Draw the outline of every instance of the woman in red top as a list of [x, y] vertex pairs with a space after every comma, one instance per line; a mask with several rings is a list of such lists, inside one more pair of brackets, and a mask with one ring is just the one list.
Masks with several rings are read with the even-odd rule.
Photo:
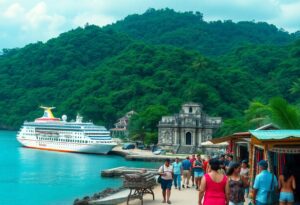
[[[229, 201], [228, 202], [229, 194], [229, 190], [227, 184], [228, 183], [227, 178], [225, 175], [218, 173], [219, 165], [220, 165], [219, 160], [214, 158], [209, 161], [211, 172], [207, 174], [205, 174], [201, 181], [200, 189], [199, 194], [199, 198], [198, 205], [227, 205]], [[204, 196], [204, 201], [203, 199]]]

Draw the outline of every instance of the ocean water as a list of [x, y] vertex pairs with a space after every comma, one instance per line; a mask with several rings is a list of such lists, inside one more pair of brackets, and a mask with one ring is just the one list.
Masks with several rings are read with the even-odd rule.
[[21, 147], [16, 138], [16, 132], [6, 131], [0, 131], [0, 205], [64, 205], [73, 204], [74, 199], [92, 195], [108, 187], [119, 187], [123, 181], [119, 178], [101, 178], [100, 174], [101, 170], [120, 166], [127, 166], [157, 168], [158, 163], [125, 161], [123, 157], [111, 155], [100, 155], [86, 154], [70, 153], [46, 151]]

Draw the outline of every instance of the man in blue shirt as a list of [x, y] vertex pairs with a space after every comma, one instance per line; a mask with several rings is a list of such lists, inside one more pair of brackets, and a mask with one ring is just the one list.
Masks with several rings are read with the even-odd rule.
[[188, 189], [189, 187], [189, 182], [191, 175], [191, 169], [192, 165], [189, 159], [189, 155], [185, 160], [184, 159], [182, 163], [183, 175], [183, 181], [182, 188], [185, 188], [185, 184]]
[[[260, 173], [255, 178], [254, 184], [253, 186], [254, 190], [253, 197], [253, 203], [257, 205], [266, 205], [270, 204], [267, 200], [268, 196], [268, 192], [269, 192], [272, 190], [276, 190], [276, 189], [278, 186], [278, 184], [276, 176], [270, 173], [267, 169], [268, 168], [268, 164], [265, 160], [261, 160], [258, 164]], [[271, 188], [272, 181], [272, 177], [274, 176], [273, 181], [273, 185]]]

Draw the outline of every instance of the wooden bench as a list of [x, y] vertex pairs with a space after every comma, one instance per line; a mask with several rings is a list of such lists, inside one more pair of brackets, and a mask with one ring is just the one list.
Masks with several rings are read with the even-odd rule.
[[145, 173], [141, 174], [137, 173], [139, 174], [125, 174], [124, 177], [124, 187], [131, 189], [127, 199], [127, 205], [129, 204], [129, 200], [137, 198], [141, 200], [141, 204], [143, 205], [143, 196], [146, 194], [152, 194], [153, 198], [153, 201], [155, 198], [154, 193], [152, 189], [156, 184], [156, 180], [155, 175], [154, 175], [151, 173]]

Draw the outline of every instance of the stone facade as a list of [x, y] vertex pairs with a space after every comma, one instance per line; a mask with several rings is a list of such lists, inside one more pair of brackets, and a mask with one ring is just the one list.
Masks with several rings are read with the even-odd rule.
[[127, 113], [114, 124], [115, 126], [115, 128], [110, 129], [111, 135], [114, 138], [124, 138], [128, 137], [129, 134], [128, 129], [128, 124], [129, 120], [132, 116], [133, 115], [137, 113], [135, 111], [131, 111]]
[[[202, 111], [202, 105], [195, 103], [187, 103], [182, 105], [180, 113], [172, 116], [163, 116], [158, 126], [158, 145], [164, 147], [168, 147], [176, 152], [180, 152], [180, 149], [186, 148], [190, 151], [193, 146], [196, 151], [198, 147], [201, 147], [201, 143], [210, 140], [212, 137], [212, 135], [216, 129], [220, 127], [222, 121], [220, 117], [211, 117], [206, 114]], [[180, 153], [186, 153], [183, 149]]]

